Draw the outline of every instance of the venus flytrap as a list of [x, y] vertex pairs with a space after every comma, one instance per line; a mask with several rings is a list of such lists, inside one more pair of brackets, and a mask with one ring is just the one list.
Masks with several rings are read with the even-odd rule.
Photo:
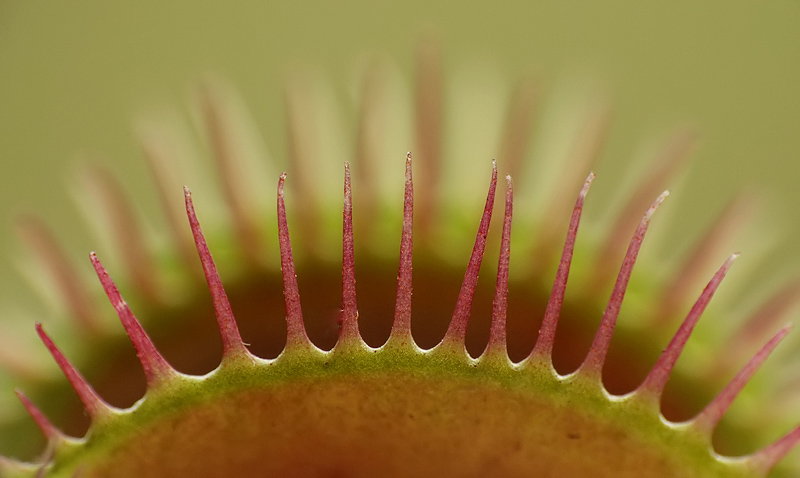
[[[547, 291], [526, 289], [526, 320], [541, 321], [534, 346], [514, 361], [506, 321], [514, 312], [508, 295], [525, 285], [510, 274], [513, 195], [523, 187], [507, 176], [505, 194], [497, 192], [498, 165], [493, 163], [486, 200], [456, 301], [445, 305], [453, 314], [441, 332], [425, 322], [444, 306], [438, 290], [464, 266], [437, 258], [436, 251], [449, 247], [437, 237], [436, 227], [447, 222], [441, 212], [441, 88], [437, 67], [426, 52], [420, 63], [417, 124], [422, 158], [415, 160], [418, 187], [415, 191], [410, 152], [406, 157], [399, 259], [393, 295], [375, 293], [387, 267], [384, 256], [367, 252], [358, 231], [388, 247], [371, 225], [353, 221], [362, 196], [367, 220], [375, 220], [378, 210], [375, 176], [367, 173], [369, 134], [361, 135], [360, 162], [344, 167], [341, 285], [335, 338], [330, 346], [320, 346], [320, 304], [331, 296], [330, 287], [303, 288], [305, 274], [331, 275], [330, 264], [319, 251], [322, 225], [305, 223], [325, 212], [313, 194], [300, 198], [301, 206], [288, 210], [283, 187], [313, 192], [314, 185], [281, 173], [277, 190], [277, 247], [266, 257], [263, 225], [243, 187], [247, 169], [237, 168], [238, 138], [223, 101], [212, 93], [202, 97], [201, 108], [232, 223], [223, 236], [241, 251], [239, 274], [227, 285], [212, 258], [215, 243], [202, 232], [190, 189], [184, 187], [184, 207], [192, 236], [183, 235], [170, 203], [167, 176], [157, 142], [145, 142], [167, 211], [179, 270], [199, 257], [203, 273], [185, 272], [191, 290], [199, 279], [210, 292], [223, 352], [217, 368], [205, 374], [184, 373], [173, 361], [200, 360], [170, 349], [191, 334], [198, 319], [192, 312], [206, 307], [207, 297], [188, 295], [199, 306], [170, 308], [161, 293], [139, 322], [95, 253], [90, 254], [92, 266], [135, 351], [144, 373], [146, 392], [131, 407], [112, 407], [78, 370], [92, 371], [91, 352], [74, 367], [39, 323], [35, 328], [92, 420], [85, 437], [75, 438], [61, 431], [36, 407], [37, 397], [17, 390], [19, 400], [48, 442], [40, 458], [29, 462], [0, 458], [0, 477], [190, 476], [461, 476], [766, 477], [800, 440], [800, 428], [746, 456], [728, 457], [714, 451], [711, 436], [739, 393], [791, 328], [778, 328], [727, 385], [700, 381], [677, 368], [679, 356], [738, 254], [731, 255], [713, 275], [693, 305], [684, 304], [685, 291], [650, 291], [653, 307], [674, 308], [686, 317], [669, 340], [646, 328], [647, 340], [625, 342], [633, 351], [622, 365], [607, 358], [647, 227], [668, 193], [663, 193], [643, 212], [634, 206], [684, 161], [693, 140], [685, 131], [675, 137], [656, 171], [641, 182], [598, 251], [596, 279], [579, 283], [587, 289], [571, 299], [566, 292], [574, 256], [585, 257], [576, 238], [587, 194], [595, 176], [590, 173], [578, 190], [552, 285]], [[475, 327], [474, 304], [485, 299], [477, 282], [484, 256], [496, 239], [500, 246], [491, 312], [482, 351], [469, 355], [469, 332]], [[675, 424], [662, 416], [665, 389], [670, 378], [690, 383], [698, 397], [714, 396], [694, 418]], [[285, 337], [273, 332], [268, 341], [280, 351], [265, 359], [244, 342], [239, 329], [261, 319], [252, 303], [267, 304], [269, 314], [284, 315]], [[588, 350], [571, 349], [570, 354], [584, 354], [578, 368], [562, 374], [555, 370], [560, 318], [595, 336]], [[116, 235], [128, 241], [122, 250], [147, 251], [139, 234], [131, 234], [124, 195], [100, 174], [100, 196], [118, 219]], [[532, 114], [530, 91], [523, 88], [521, 100], [512, 106], [506, 147], [509, 168], [516, 175], [527, 139], [518, 126]], [[654, 341], [663, 351], [637, 388], [616, 396], [603, 383], [612, 375], [628, 375]], [[88, 295], [70, 303], [91, 342], [114, 341]], [[563, 232], [550, 227], [531, 240], [537, 284], [550, 274], [543, 264]], [[590, 123], [585, 141], [577, 147], [575, 164], [591, 165], [608, 124], [604, 113]], [[58, 277], [73, 277], [42, 231], [27, 228], [35, 249]], [[376, 345], [365, 311], [393, 311], [388, 338]], [[551, 204], [556, 211], [574, 195], [570, 177], [588, 172], [572, 168]], [[132, 290], [143, 297], [156, 278], [134, 274]], [[319, 238], [300, 233], [300, 254], [294, 253], [288, 225], [317, 233]], [[65, 294], [85, 295], [77, 281], [60, 280]], [[683, 270], [673, 283], [694, 280], [701, 266]], [[772, 318], [745, 324], [744, 329], [770, 329]], [[715, 247], [714, 230], [696, 248], [707, 252]], [[619, 270], [608, 261], [628, 242]], [[491, 216], [501, 214], [503, 222], [490, 234]], [[188, 355], [205, 353], [202, 339]], [[515, 221], [525, 227], [527, 218], [517, 211]], [[176, 323], [165, 333], [164, 315]], [[545, 212], [543, 224], [559, 223]], [[289, 135], [302, 144], [300, 131]], [[599, 327], [592, 313], [601, 311]], [[220, 227], [209, 220], [214, 235]], [[609, 298], [603, 284], [612, 285]], [[294, 155], [304, 154], [296, 143]]]

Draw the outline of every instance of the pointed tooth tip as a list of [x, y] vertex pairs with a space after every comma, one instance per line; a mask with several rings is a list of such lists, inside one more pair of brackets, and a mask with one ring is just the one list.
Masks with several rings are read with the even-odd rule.
[[30, 400], [24, 392], [20, 389], [15, 387], [14, 392], [18, 399], [22, 402], [26, 409], [28, 408], [27, 405], [30, 401]]
[[278, 184], [278, 195], [280, 199], [284, 199], [284, 185], [287, 174], [288, 173], [284, 172], [280, 174]]
[[670, 190], [666, 190], [660, 194], [658, 197], [653, 203], [647, 211], [644, 218], [645, 221], [649, 221], [652, 217], [655, 212], [664, 201], [670, 194]]
[[592, 183], [596, 176], [594, 172], [590, 172], [585, 180], [581, 190], [579, 194], [579, 200], [585, 199], [588, 193], [590, 187]]

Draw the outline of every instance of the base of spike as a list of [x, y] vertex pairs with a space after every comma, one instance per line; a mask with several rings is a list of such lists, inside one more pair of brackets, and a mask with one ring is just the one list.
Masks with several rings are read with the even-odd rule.
[[[140, 403], [93, 427], [82, 445], [59, 453], [47, 467], [47, 476], [81, 477], [126, 476], [249, 476], [253, 471], [272, 476], [325, 476], [347, 472], [347, 476], [373, 476], [377, 468], [383, 476], [420, 476], [481, 474], [511, 476], [560, 476], [741, 477], [762, 476], [748, 469], [746, 461], [721, 459], [710, 453], [706, 438], [690, 429], [662, 422], [656, 409], [638, 406], [623, 399], [610, 399], [602, 389], [580, 377], [561, 378], [542, 366], [509, 367], [493, 361], [483, 361], [411, 347], [387, 349], [351, 348], [346, 355], [312, 349], [287, 352], [274, 360], [222, 367], [204, 377], [176, 376], [161, 387], [151, 390]], [[22, 471], [9, 476], [36, 476]]]

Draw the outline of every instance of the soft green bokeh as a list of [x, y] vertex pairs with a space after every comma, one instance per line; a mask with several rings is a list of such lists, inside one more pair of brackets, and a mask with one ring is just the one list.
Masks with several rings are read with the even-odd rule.
[[[555, 2], [396, 2], [236, 2], [141, 2], [113, 5], [98, 1], [30, 2], [0, 1], [0, 225], [0, 243], [8, 252], [0, 263], [0, 304], [27, 302], [27, 288], [19, 282], [10, 258], [21, 250], [8, 224], [20, 211], [36, 211], [55, 227], [75, 258], [85, 258], [85, 252], [96, 248], [73, 206], [66, 188], [80, 153], [102, 158], [125, 179], [128, 189], [151, 193], [137, 195], [146, 214], [157, 216], [155, 198], [131, 131], [132, 118], [154, 106], [185, 104], [188, 86], [209, 70], [228, 78], [245, 97], [274, 158], [285, 161], [284, 113], [282, 84], [294, 64], [316, 64], [330, 77], [347, 116], [356, 117], [352, 93], [355, 65], [371, 52], [381, 52], [397, 63], [410, 82], [415, 48], [423, 31], [438, 32], [449, 78], [473, 65], [492, 64], [511, 82], [524, 73], [533, 72], [540, 81], [544, 98], [564, 81], [587, 75], [608, 87], [614, 99], [615, 119], [611, 138], [599, 166], [595, 197], [611, 196], [641, 142], [654, 138], [687, 121], [699, 126], [704, 139], [680, 195], [671, 200], [677, 214], [675, 237], [698, 228], [736, 191], [747, 184], [771, 197], [768, 210], [786, 224], [787, 238], [800, 232], [800, 218], [794, 206], [800, 199], [795, 177], [800, 171], [800, 81], [800, 3], [786, 0], [756, 6], [748, 2]], [[789, 245], [789, 257], [797, 257], [797, 249]]]

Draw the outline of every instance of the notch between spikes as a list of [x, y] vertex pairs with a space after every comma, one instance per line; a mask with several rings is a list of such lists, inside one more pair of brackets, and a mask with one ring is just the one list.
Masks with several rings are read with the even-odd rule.
[[37, 322], [35, 325], [36, 331], [43, 343], [50, 353], [85, 407], [92, 422], [103, 419], [113, 413], [112, 407], [105, 402], [70, 362], [66, 358], [43, 329], [42, 324]]
[[602, 370], [622, 303], [633, 268], [651, 219], [653, 215], [669, 194], [669, 191], [664, 191], [651, 205], [642, 218], [631, 240], [622, 265], [600, 324], [590, 349], [584, 361], [575, 373], [595, 380], [602, 386]]
[[474, 246], [465, 274], [451, 321], [447, 331], [442, 341], [436, 348], [443, 348], [454, 351], [462, 351], [466, 354], [465, 337], [475, 292], [486, 243], [489, 228], [491, 221], [497, 182], [497, 162], [493, 159], [492, 166], [492, 174], [484, 210], [479, 226]]
[[507, 350], [507, 332], [506, 328], [510, 253], [510, 242], [513, 211], [513, 188], [511, 176], [506, 176], [507, 184], [504, 215], [495, 291], [488, 345], [484, 355], [489, 360], [509, 361]]
[[159, 352], [121, 295], [116, 285], [98, 258], [95, 252], [90, 252], [90, 259], [103, 288], [106, 293], [135, 349], [141, 363], [147, 383], [150, 388], [177, 375], [177, 373]]
[[223, 362], [231, 357], [250, 355], [242, 340], [226, 294], [195, 212], [189, 187], [184, 186], [185, 207], [194, 240], [208, 286], [211, 294], [217, 320], [221, 335], [223, 348]]

